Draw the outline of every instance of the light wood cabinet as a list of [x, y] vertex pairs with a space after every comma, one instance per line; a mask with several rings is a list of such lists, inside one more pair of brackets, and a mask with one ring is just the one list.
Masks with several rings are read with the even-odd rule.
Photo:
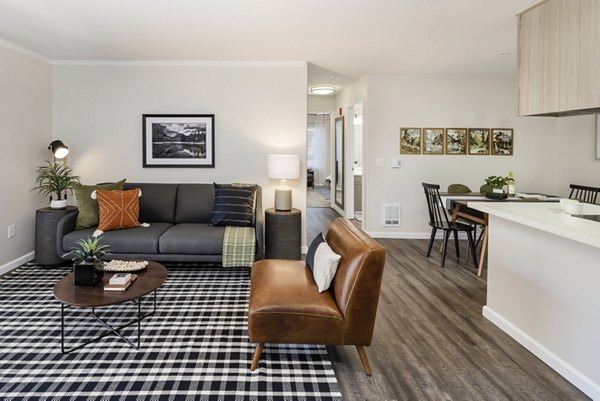
[[600, 0], [547, 0], [524, 12], [519, 15], [518, 58], [518, 115], [558, 115], [579, 112], [600, 107]]

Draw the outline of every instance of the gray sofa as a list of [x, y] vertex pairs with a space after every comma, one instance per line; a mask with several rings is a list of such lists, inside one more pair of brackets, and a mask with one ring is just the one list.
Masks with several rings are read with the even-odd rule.
[[[126, 183], [124, 189], [140, 188], [143, 195], [139, 198], [140, 208], [139, 223], [149, 223], [150, 227], [140, 227], [104, 232], [102, 244], [110, 245], [110, 253], [107, 259], [136, 259], [179, 262], [221, 262], [222, 258], [223, 235], [226, 227], [210, 225], [214, 201], [214, 184], [169, 184], [147, 183]], [[92, 236], [95, 228], [75, 230], [77, 210], [61, 218], [57, 227], [57, 252], [60, 257], [69, 252], [78, 240]], [[261, 202], [262, 194], [259, 186], [256, 195], [255, 222], [256, 240], [256, 259], [263, 259], [263, 215]]]

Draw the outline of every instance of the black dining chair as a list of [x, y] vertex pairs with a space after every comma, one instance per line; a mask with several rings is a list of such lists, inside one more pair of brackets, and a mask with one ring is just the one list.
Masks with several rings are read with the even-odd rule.
[[[453, 184], [449, 184], [447, 188], [447, 192], [451, 194], [463, 194], [472, 193], [472, 190], [466, 185], [458, 183]], [[473, 234], [473, 238], [476, 239], [475, 244], [475, 248], [477, 248], [483, 235], [484, 226], [482, 226], [482, 230], [480, 235], [481, 236], [477, 237], [477, 228], [478, 224], [466, 219], [459, 217], [457, 221], [464, 224], [470, 225], [474, 228]], [[470, 250], [467, 246], [467, 252], [466, 259], [468, 262]], [[452, 212], [449, 208], [448, 211]]]
[[595, 204], [597, 199], [598, 193], [600, 192], [600, 188], [580, 185], [575, 184], [571, 184], [570, 187], [571, 191], [568, 199], [575, 199], [579, 200], [583, 202]]
[[427, 201], [429, 216], [429, 224], [432, 228], [430, 239], [427, 252], [427, 257], [429, 258], [437, 230], [444, 230], [441, 264], [441, 267], [444, 267], [445, 262], [448, 238], [451, 231], [455, 241], [455, 247], [457, 258], [460, 258], [458, 238], [458, 232], [466, 232], [469, 244], [469, 248], [473, 257], [474, 264], [477, 269], [478, 263], [473, 240], [473, 226], [457, 222], [452, 224], [448, 218], [445, 205], [443, 205], [439, 192], [440, 185], [432, 184], [422, 183]]

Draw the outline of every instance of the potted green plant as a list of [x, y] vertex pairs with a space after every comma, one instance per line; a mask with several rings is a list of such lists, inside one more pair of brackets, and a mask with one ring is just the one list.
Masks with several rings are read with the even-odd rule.
[[484, 179], [485, 184], [482, 188], [481, 192], [483, 192], [485, 196], [494, 199], [505, 199], [507, 196], [503, 188], [506, 185], [507, 179], [506, 177], [498, 176], [490, 176]]
[[101, 245], [102, 236], [92, 238], [82, 239], [77, 242], [75, 247], [72, 247], [70, 252], [64, 255], [63, 257], [71, 256], [73, 263], [73, 284], [81, 286], [94, 286], [102, 279], [104, 272], [104, 263], [102, 259], [107, 253], [108, 245]]
[[71, 190], [74, 184], [80, 183], [80, 177], [72, 175], [72, 169], [60, 163], [47, 161], [45, 165], [41, 166], [36, 169], [36, 187], [32, 188], [45, 196], [50, 196], [50, 207], [56, 209], [61, 209], [67, 206], [66, 190]]

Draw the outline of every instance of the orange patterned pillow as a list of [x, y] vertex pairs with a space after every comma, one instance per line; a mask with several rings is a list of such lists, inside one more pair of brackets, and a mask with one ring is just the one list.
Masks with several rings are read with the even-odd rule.
[[140, 227], [139, 218], [139, 203], [140, 189], [134, 189], [132, 190], [119, 191], [117, 190], [95, 190], [99, 208], [99, 224], [97, 230], [104, 231], [136, 227]]

